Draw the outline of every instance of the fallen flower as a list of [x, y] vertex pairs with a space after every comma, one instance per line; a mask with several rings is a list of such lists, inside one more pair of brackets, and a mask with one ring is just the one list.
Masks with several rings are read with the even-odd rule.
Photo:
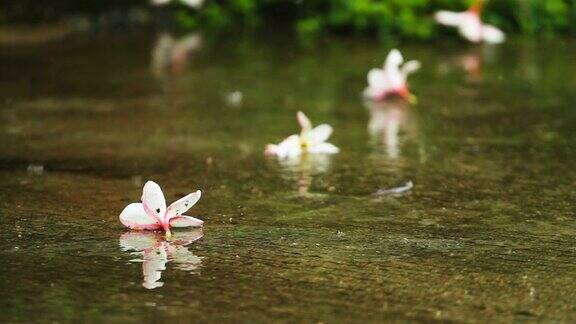
[[281, 158], [293, 158], [301, 155], [305, 153], [316, 154], [335, 154], [340, 152], [339, 148], [332, 144], [326, 142], [331, 135], [333, 131], [332, 127], [325, 123], [313, 128], [311, 122], [303, 112], [299, 111], [297, 114], [297, 119], [302, 129], [300, 135], [291, 135], [279, 144], [268, 144], [265, 149], [265, 155], [275, 155]]
[[488, 43], [502, 43], [505, 39], [505, 35], [501, 30], [494, 26], [482, 23], [481, 16], [483, 4], [483, 0], [479, 0], [474, 2], [468, 10], [463, 12], [442, 11], [438, 11], [435, 16], [437, 22], [443, 25], [457, 27], [461, 35], [468, 40], [472, 42], [477, 43], [484, 41]]
[[404, 60], [399, 50], [393, 48], [388, 55], [384, 64], [383, 69], [377, 68], [371, 69], [367, 76], [368, 86], [364, 91], [364, 96], [375, 101], [380, 101], [394, 95], [399, 96], [411, 103], [416, 102], [416, 97], [409, 92], [407, 81], [408, 75], [416, 71], [420, 68], [420, 63], [414, 60], [404, 63]]
[[[190, 7], [195, 8], [200, 8], [203, 4], [204, 0], [181, 0], [178, 2], [181, 2]], [[174, 0], [151, 0], [151, 3], [158, 6], [165, 5], [173, 1]]]
[[201, 227], [204, 221], [188, 216], [182, 215], [198, 202], [201, 196], [201, 190], [189, 194], [166, 207], [166, 203], [164, 195], [159, 185], [152, 181], [148, 181], [143, 187], [142, 203], [132, 203], [125, 207], [119, 217], [122, 224], [129, 228], [141, 230], [156, 230], [161, 229], [165, 231], [167, 236], [171, 235], [170, 227]]

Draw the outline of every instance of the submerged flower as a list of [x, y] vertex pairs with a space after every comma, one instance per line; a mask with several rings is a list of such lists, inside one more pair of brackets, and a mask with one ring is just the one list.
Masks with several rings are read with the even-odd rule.
[[170, 227], [201, 227], [204, 221], [189, 216], [181, 215], [198, 202], [201, 196], [201, 190], [189, 194], [178, 200], [167, 207], [164, 195], [159, 185], [152, 181], [148, 181], [143, 187], [142, 203], [132, 203], [125, 207], [119, 217], [121, 222], [128, 228], [142, 230], [156, 230], [161, 229], [165, 231], [167, 236], [171, 235]]
[[477, 43], [484, 41], [488, 43], [502, 43], [505, 39], [505, 34], [499, 29], [491, 25], [485, 24], [482, 23], [481, 16], [483, 2], [482, 0], [478, 0], [466, 11], [462, 12], [442, 11], [438, 11], [435, 16], [436, 21], [442, 25], [457, 27], [461, 35], [468, 40], [472, 42]]
[[399, 50], [393, 48], [387, 56], [383, 69], [377, 68], [370, 70], [367, 76], [368, 82], [368, 86], [364, 92], [365, 97], [375, 101], [380, 101], [390, 96], [399, 96], [408, 101], [413, 102], [417, 99], [410, 93], [408, 88], [407, 79], [408, 75], [416, 71], [420, 68], [420, 63], [414, 60], [404, 63], [404, 60]]
[[265, 155], [275, 155], [281, 158], [291, 158], [299, 156], [305, 153], [316, 154], [334, 154], [339, 153], [339, 148], [332, 144], [326, 142], [331, 135], [333, 131], [332, 127], [326, 123], [313, 128], [311, 122], [305, 114], [300, 111], [297, 114], [297, 119], [302, 129], [300, 135], [291, 135], [279, 144], [267, 144], [265, 151]]

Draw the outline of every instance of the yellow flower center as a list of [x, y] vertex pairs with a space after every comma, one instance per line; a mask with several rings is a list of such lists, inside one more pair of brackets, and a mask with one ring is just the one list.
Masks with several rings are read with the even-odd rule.
[[303, 137], [301, 137], [300, 140], [301, 149], [304, 151], [307, 151], [310, 146], [310, 144], [308, 140], [307, 140]]

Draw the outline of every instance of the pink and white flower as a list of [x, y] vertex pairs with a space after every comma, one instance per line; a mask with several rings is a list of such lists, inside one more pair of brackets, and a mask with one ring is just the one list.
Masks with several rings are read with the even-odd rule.
[[170, 227], [202, 227], [203, 221], [193, 217], [182, 215], [199, 201], [201, 194], [200, 190], [189, 194], [178, 200], [167, 207], [164, 195], [159, 185], [152, 181], [148, 181], [143, 187], [142, 203], [132, 203], [125, 207], [119, 217], [122, 224], [131, 229], [144, 230], [164, 230], [167, 236], [171, 235]]
[[368, 86], [364, 91], [364, 96], [375, 101], [380, 101], [392, 96], [399, 96], [410, 102], [414, 102], [417, 98], [410, 93], [407, 82], [407, 76], [416, 71], [420, 68], [420, 63], [414, 60], [405, 62], [399, 50], [393, 48], [388, 55], [384, 64], [383, 69], [377, 68], [371, 69], [367, 76]]
[[299, 111], [297, 114], [297, 119], [302, 129], [300, 134], [291, 135], [279, 144], [267, 144], [265, 151], [265, 155], [274, 155], [282, 159], [287, 158], [294, 158], [306, 153], [315, 154], [335, 154], [340, 152], [339, 148], [330, 143], [326, 142], [333, 132], [333, 128], [327, 124], [323, 124], [313, 127], [311, 122], [303, 112]]
[[443, 25], [450, 26], [458, 28], [459, 32], [463, 37], [472, 42], [478, 43], [483, 41], [489, 43], [502, 43], [505, 39], [505, 35], [501, 30], [494, 26], [482, 23], [481, 16], [483, 1], [479, 0], [474, 3], [468, 10], [463, 12], [439, 11], [434, 15], [437, 22]]

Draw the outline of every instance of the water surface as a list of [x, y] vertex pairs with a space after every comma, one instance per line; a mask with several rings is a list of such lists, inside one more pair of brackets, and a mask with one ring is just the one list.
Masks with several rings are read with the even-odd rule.
[[[575, 191], [576, 96], [576, 44], [572, 41], [513, 41], [498, 47], [475, 47], [456, 42], [400, 45], [407, 59], [420, 59], [424, 68], [410, 79], [419, 103], [412, 107], [396, 101], [373, 105], [363, 103], [360, 96], [368, 69], [380, 65], [391, 46], [358, 39], [322, 39], [313, 45], [288, 38], [215, 39], [207, 36], [142, 32], [88, 37], [81, 36], [40, 44], [2, 45], [0, 52], [0, 227], [0, 255], [5, 266], [0, 284], [0, 320], [11, 322], [50, 321], [98, 321], [291, 322], [376, 322], [384, 320], [451, 321], [576, 321]], [[170, 243], [160, 235], [126, 232], [117, 219], [124, 205], [139, 200], [143, 183], [149, 179], [161, 183], [169, 203], [198, 188], [204, 196], [190, 213], [206, 221], [203, 233], [180, 231]], [[315, 124], [328, 122], [336, 129], [331, 141], [342, 149], [342, 154], [280, 161], [263, 157], [263, 146], [297, 132], [296, 111], [305, 111]], [[398, 186], [412, 180], [413, 190], [403, 195], [373, 195], [380, 189]]]

